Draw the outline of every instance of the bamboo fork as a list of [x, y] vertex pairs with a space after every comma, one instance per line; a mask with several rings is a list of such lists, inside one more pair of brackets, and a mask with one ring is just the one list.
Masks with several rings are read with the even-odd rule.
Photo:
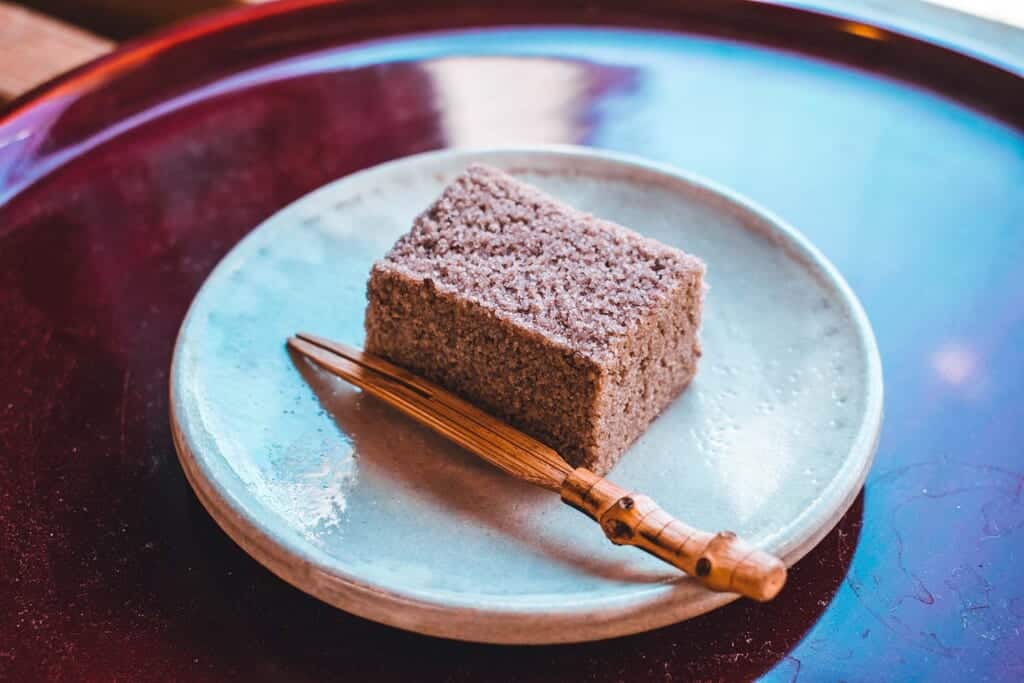
[[636, 546], [691, 575], [714, 591], [735, 592], [762, 602], [773, 599], [785, 583], [787, 571], [781, 560], [749, 545], [728, 530], [713, 534], [692, 528], [666, 513], [650, 497], [629, 492], [584, 468], [573, 469], [554, 450], [466, 402], [450, 392], [383, 359], [346, 345], [302, 333], [288, 339], [288, 346], [317, 365], [370, 393], [511, 475], [560, 494], [562, 501], [596, 520], [613, 544]]

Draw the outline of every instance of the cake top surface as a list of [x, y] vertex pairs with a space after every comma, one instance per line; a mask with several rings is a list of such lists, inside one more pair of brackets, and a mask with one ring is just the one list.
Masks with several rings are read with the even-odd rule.
[[438, 200], [416, 219], [413, 226], [374, 268], [395, 270], [417, 280], [430, 280], [439, 291], [456, 294], [479, 304], [515, 324], [536, 331], [590, 357], [599, 358], [641, 318], [676, 288], [704, 271], [701, 260], [615, 224], [578, 211], [499, 170], [476, 163], [447, 186]]

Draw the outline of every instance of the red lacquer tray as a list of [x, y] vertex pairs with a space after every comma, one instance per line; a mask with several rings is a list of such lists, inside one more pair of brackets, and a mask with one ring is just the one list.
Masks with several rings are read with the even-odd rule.
[[[996, 57], [949, 42], [943, 46], [878, 26], [763, 2], [559, 2], [540, 3], [285, 2], [196, 21], [126, 47], [19, 100], [0, 115], [0, 667], [0, 678], [248, 680], [651, 680], [770, 677], [775, 679], [958, 678], [1018, 679], [1024, 672], [1024, 592], [1020, 587], [1024, 421], [1024, 270], [1024, 80], [1013, 54]], [[223, 535], [192, 495], [175, 458], [167, 418], [167, 369], [175, 334], [193, 294], [214, 264], [240, 237], [276, 210], [329, 180], [385, 160], [443, 146], [514, 143], [578, 143], [637, 154], [699, 173], [753, 198], [805, 232], [846, 275], [875, 326], [887, 378], [886, 427], [865, 492], [827, 540], [795, 567], [785, 592], [770, 605], [741, 602], [677, 626], [609, 642], [539, 648], [502, 648], [431, 639], [372, 624], [319, 603], [273, 577]]]

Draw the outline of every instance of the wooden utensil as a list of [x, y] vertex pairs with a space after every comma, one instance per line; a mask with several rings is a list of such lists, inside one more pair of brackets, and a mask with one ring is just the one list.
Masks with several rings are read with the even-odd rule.
[[764, 602], [775, 597], [786, 581], [787, 569], [781, 560], [748, 544], [729, 531], [711, 533], [695, 529], [672, 517], [647, 496], [627, 491], [585, 468], [572, 468], [554, 450], [488, 414], [446, 390], [383, 359], [347, 345], [301, 333], [288, 339], [288, 347], [322, 368], [363, 389], [511, 475], [560, 494], [563, 501], [597, 521], [610, 541], [618, 545], [633, 545], [686, 572], [714, 591], [734, 592]]

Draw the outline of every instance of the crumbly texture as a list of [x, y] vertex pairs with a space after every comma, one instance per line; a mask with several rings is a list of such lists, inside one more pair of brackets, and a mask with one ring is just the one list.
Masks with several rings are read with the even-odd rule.
[[693, 378], [701, 352], [698, 335], [704, 292], [704, 264], [697, 258], [570, 207], [496, 169], [475, 164], [453, 182], [371, 271], [366, 318], [366, 348], [446, 387], [557, 449], [570, 464], [605, 474], [648, 425]]

